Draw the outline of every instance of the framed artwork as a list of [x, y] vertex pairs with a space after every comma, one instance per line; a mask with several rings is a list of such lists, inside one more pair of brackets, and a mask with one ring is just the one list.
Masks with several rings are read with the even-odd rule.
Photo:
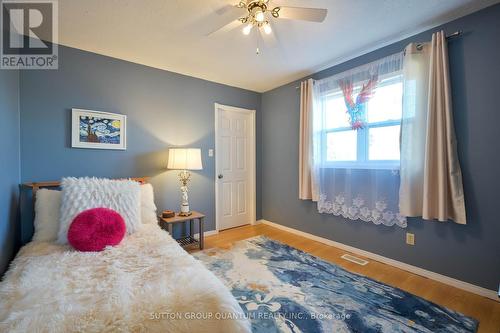
[[72, 148], [111, 149], [126, 150], [126, 115], [72, 108]]

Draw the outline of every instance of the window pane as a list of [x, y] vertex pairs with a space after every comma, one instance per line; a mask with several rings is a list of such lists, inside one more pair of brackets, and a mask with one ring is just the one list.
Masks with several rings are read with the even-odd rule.
[[370, 123], [391, 120], [397, 120], [401, 119], [402, 113], [402, 82], [398, 82], [393, 84], [388, 85], [377, 88], [373, 97], [369, 100], [367, 109], [368, 121]]
[[346, 111], [347, 111], [343, 97], [341, 96], [329, 97], [326, 104], [327, 108], [325, 114], [325, 128], [330, 129], [335, 128], [350, 127], [348, 115]]
[[369, 129], [369, 160], [400, 160], [399, 142], [400, 128], [400, 124], [395, 126], [379, 127]]
[[345, 131], [333, 132], [327, 133], [327, 146], [326, 155], [327, 161], [333, 162], [338, 161], [355, 161], [357, 157], [357, 135], [356, 131], [348, 130], [350, 131]]

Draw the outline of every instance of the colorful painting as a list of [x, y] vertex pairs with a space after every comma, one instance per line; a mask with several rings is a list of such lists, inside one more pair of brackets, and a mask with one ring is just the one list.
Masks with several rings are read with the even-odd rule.
[[126, 115], [76, 109], [72, 109], [72, 114], [73, 122], [72, 147], [81, 148], [114, 149], [126, 149]]

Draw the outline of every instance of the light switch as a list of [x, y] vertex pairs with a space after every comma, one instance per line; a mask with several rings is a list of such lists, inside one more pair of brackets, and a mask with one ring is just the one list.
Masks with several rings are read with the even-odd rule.
[[209, 149], [208, 151], [208, 155], [209, 157], [213, 157], [214, 156], [214, 152], [213, 149]]

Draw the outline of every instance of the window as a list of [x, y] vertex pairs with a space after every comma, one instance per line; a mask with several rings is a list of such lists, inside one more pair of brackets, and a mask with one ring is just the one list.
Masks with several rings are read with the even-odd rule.
[[[391, 75], [380, 79], [374, 94], [365, 104], [364, 121], [365, 127], [354, 131], [351, 127], [342, 92], [338, 90], [324, 96], [325, 107], [322, 134], [322, 158], [324, 167], [343, 168], [384, 169], [398, 168], [400, 155], [399, 145], [400, 127], [402, 112], [402, 76], [398, 73], [392, 73]], [[353, 88], [353, 96], [357, 96], [361, 89], [361, 85], [355, 86]]]
[[[312, 88], [309, 82], [302, 86], [312, 91], [301, 95], [302, 167], [307, 163], [311, 166], [310, 179], [311, 196], [317, 197], [318, 211], [354, 220], [370, 221], [377, 224], [406, 226], [406, 219], [399, 214], [399, 192], [400, 174], [394, 170], [399, 169], [400, 151], [399, 147], [403, 102], [403, 81], [402, 77], [403, 51], [313, 82]], [[300, 182], [304, 184], [304, 176]]]

